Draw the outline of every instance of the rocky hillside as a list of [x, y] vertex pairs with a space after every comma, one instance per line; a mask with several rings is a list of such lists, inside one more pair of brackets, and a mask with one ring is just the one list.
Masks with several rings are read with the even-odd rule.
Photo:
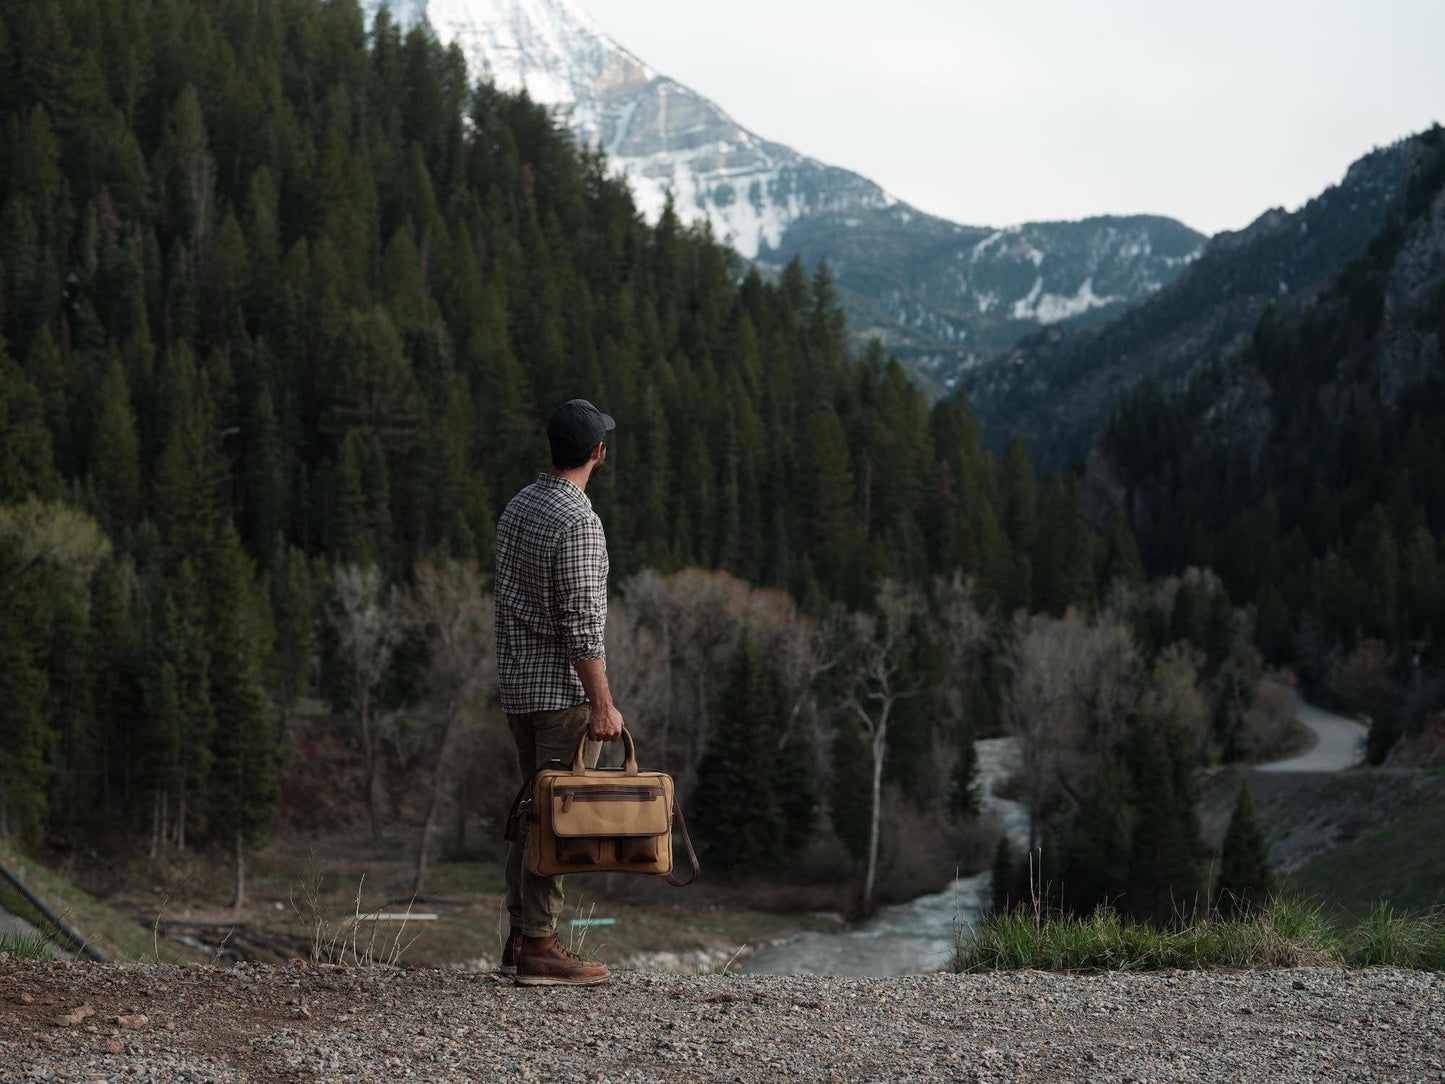
[[1403, 204], [1409, 179], [1429, 154], [1418, 137], [1370, 153], [1352, 165], [1343, 180], [1294, 212], [1271, 209], [1242, 231], [1217, 235], [1179, 277], [1155, 296], [1100, 326], [1084, 329], [1051, 327], [1022, 340], [1014, 350], [970, 370], [962, 380], [990, 442], [1000, 447], [1012, 432], [1022, 433], [1039, 463], [1052, 464], [1082, 453], [1117, 401], [1144, 377], [1153, 377], [1166, 387], [1179, 387], [1203, 367], [1233, 358], [1249, 340], [1262, 312], [1271, 305], [1283, 315], [1302, 312], [1351, 259], [1359, 255]]
[[472, 74], [510, 90], [522, 89], [626, 174], [641, 211], [654, 221], [670, 196], [683, 219], [708, 222], [715, 234], [748, 258], [778, 269], [796, 255], [810, 266], [822, 258], [833, 266], [854, 333], [878, 336], [937, 393], [953, 387], [961, 374], [1046, 323], [1094, 320], [1123, 310], [1168, 284], [1198, 253], [1204, 237], [1174, 220], [1158, 217], [1098, 218], [1072, 223], [1031, 223], [1006, 229], [961, 225], [922, 213], [855, 173], [823, 163], [745, 129], [715, 103], [646, 64], [606, 35], [572, 0], [401, 0], [390, 8], [404, 27], [426, 20], [440, 39], [460, 47]]
[[999, 229], [960, 226], [895, 204], [881, 211], [817, 213], [794, 222], [774, 249], [764, 250], [759, 258], [779, 265], [797, 255], [807, 264], [826, 259], [836, 276], [855, 335], [878, 338], [937, 392], [953, 390], [963, 378], [1044, 325], [1086, 327], [1124, 311], [1170, 283], [1199, 253], [1203, 237], [1174, 220], [1155, 216], [1101, 217], [1075, 222], [1033, 223]]

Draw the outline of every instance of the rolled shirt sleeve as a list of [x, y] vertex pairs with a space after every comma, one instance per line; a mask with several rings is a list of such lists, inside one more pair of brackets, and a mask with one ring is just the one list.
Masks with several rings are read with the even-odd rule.
[[567, 657], [573, 662], [604, 657], [609, 562], [603, 527], [594, 513], [579, 518], [561, 533], [553, 560], [554, 616]]

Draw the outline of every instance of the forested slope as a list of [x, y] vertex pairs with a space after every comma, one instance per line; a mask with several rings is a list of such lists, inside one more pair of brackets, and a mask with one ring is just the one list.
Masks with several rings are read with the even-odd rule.
[[1440, 635], [1445, 634], [1445, 583], [1441, 545], [1445, 528], [1445, 135], [1438, 127], [1411, 140], [1412, 168], [1398, 210], [1303, 312], [1266, 310], [1237, 360], [1207, 367], [1176, 394], [1147, 383], [1122, 403], [1101, 442], [1102, 457], [1095, 465], [1125, 491], [1147, 564], [1157, 569], [1196, 563], [1217, 569], [1235, 600], [1254, 603], [1257, 643], [1271, 661], [1295, 661], [1319, 692], [1376, 718], [1372, 749], [1382, 757], [1404, 725], [1423, 727], [1445, 703]]
[[[983, 453], [966, 403], [928, 407], [899, 367], [876, 350], [854, 362], [828, 274], [790, 265], [775, 286], [741, 273], [732, 252], [666, 216], [650, 229], [600, 159], [581, 154], [527, 101], [466, 84], [462, 59], [420, 30], [402, 36], [384, 17], [368, 28], [351, 0], [0, 1], [0, 832], [65, 841], [94, 830], [181, 846], [258, 840], [273, 815], [295, 706], [308, 695], [360, 716], [369, 774], [368, 697], [343, 664], [342, 587], [412, 586], [418, 561], [488, 564], [494, 520], [505, 499], [547, 462], [540, 424], [555, 401], [585, 394], [620, 420], [608, 466], [591, 491], [608, 530], [614, 576], [699, 565], [790, 592], [810, 613], [869, 608], [882, 581], [973, 576], [972, 603], [998, 612], [1092, 604], [1099, 583], [1136, 566], [1126, 531], [1100, 542], [1083, 521], [1077, 486], [1058, 476], [1040, 488], [1021, 443], [1001, 462]], [[435, 623], [420, 622], [385, 673], [377, 696], [429, 718], [419, 699], [438, 657]], [[960, 710], [914, 698], [911, 763], [928, 762], [935, 732], [953, 749], [965, 738]], [[927, 644], [928, 628], [915, 621], [908, 644]]]
[[1180, 387], [1204, 366], [1226, 361], [1241, 350], [1266, 306], [1294, 313], [1311, 304], [1314, 298], [1403, 206], [1409, 181], [1431, 154], [1419, 138], [1412, 138], [1370, 152], [1352, 165], [1343, 179], [1295, 211], [1272, 208], [1243, 230], [1218, 234], [1206, 243], [1202, 255], [1157, 294], [1099, 326], [1081, 329], [1060, 325], [1028, 336], [1006, 355], [965, 374], [962, 384], [972, 397], [990, 444], [1001, 448], [1009, 433], [1023, 433], [1039, 462], [1059, 463], [1082, 457], [1120, 399], [1144, 377], [1169, 388]]

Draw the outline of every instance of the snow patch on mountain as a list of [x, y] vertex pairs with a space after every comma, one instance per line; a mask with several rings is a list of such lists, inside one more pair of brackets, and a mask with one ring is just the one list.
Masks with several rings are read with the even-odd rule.
[[1093, 276], [1088, 276], [1072, 295], [1063, 295], [1043, 292], [1043, 277], [1036, 278], [1029, 292], [1013, 304], [1011, 312], [1015, 319], [1036, 321], [1043, 324], [1056, 323], [1088, 311], [1124, 300], [1117, 296], [1098, 296], [1093, 289]]

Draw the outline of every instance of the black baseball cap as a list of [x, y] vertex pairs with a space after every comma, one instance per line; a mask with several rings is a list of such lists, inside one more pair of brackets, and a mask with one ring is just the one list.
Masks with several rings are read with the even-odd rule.
[[580, 398], [567, 401], [554, 410], [547, 423], [547, 436], [554, 451], [563, 453], [568, 458], [579, 458], [586, 455], [604, 439], [606, 432], [615, 429], [616, 422], [611, 416], [601, 412], [589, 401]]

